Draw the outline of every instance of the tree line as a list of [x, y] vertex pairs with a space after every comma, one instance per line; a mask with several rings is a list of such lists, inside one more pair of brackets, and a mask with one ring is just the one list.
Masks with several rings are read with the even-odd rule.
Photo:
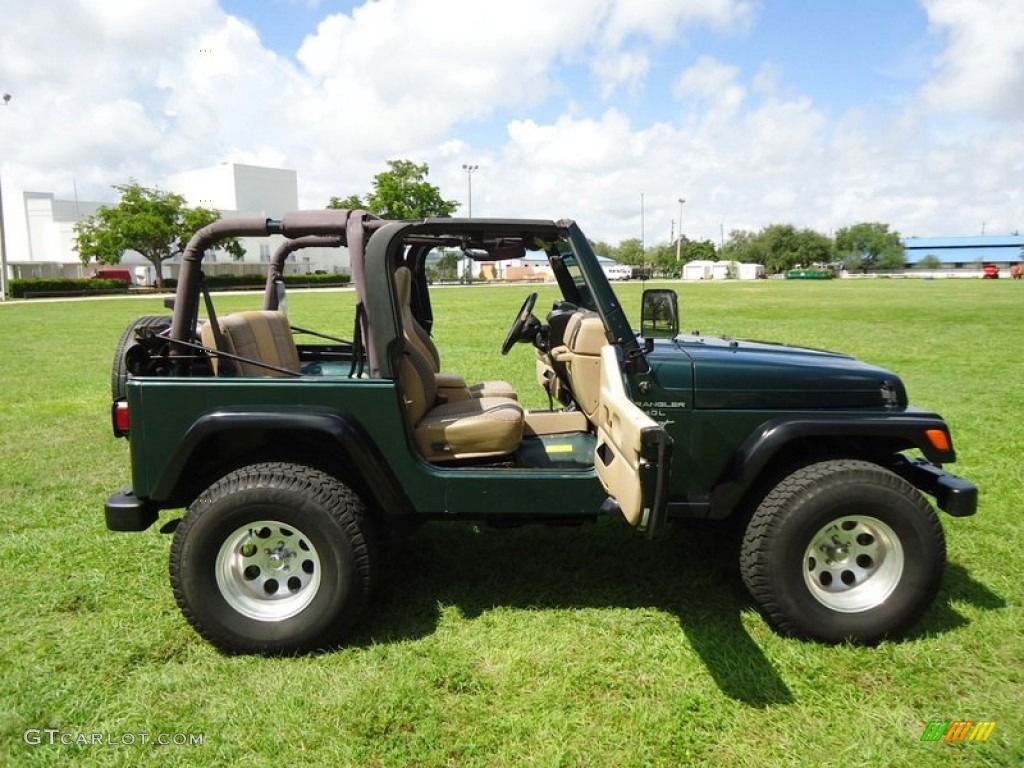
[[678, 274], [684, 264], [694, 260], [728, 261], [762, 264], [768, 273], [778, 273], [799, 267], [843, 268], [849, 271], [875, 271], [901, 269], [905, 267], [904, 249], [898, 232], [890, 230], [889, 225], [881, 222], [862, 222], [839, 230], [831, 237], [807, 228], [799, 229], [790, 224], [772, 224], [756, 232], [749, 230], [733, 230], [719, 247], [709, 240], [691, 240], [682, 235], [678, 242], [659, 244], [645, 249], [638, 238], [623, 240], [616, 246], [600, 241], [591, 243], [597, 254], [625, 264], [648, 267], [657, 273], [669, 275]]

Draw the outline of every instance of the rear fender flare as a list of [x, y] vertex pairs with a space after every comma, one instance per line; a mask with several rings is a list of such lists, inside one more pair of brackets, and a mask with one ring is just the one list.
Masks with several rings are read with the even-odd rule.
[[211, 411], [198, 418], [186, 432], [153, 488], [152, 499], [167, 499], [174, 495], [175, 489], [189, 478], [184, 477], [192, 457], [204, 442], [217, 435], [233, 431], [284, 432], [300, 431], [317, 435], [338, 447], [338, 458], [344, 459], [364, 481], [365, 488], [373, 497], [366, 500], [386, 514], [410, 514], [413, 507], [375, 443], [359, 422], [350, 415], [326, 409], [275, 405], [271, 411], [252, 407], [228, 408]]

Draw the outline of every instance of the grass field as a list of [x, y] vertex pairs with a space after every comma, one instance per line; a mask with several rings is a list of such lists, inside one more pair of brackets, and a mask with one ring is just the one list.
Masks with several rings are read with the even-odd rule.
[[[903, 374], [912, 402], [941, 412], [951, 424], [960, 460], [952, 469], [980, 484], [980, 514], [960, 521], [943, 516], [950, 562], [938, 601], [908, 639], [871, 648], [831, 647], [779, 638], [746, 599], [727, 543], [717, 528], [680, 528], [654, 544], [611, 522], [581, 529], [498, 531], [436, 524], [418, 531], [386, 554], [386, 574], [375, 607], [350, 645], [337, 651], [295, 659], [226, 657], [202, 641], [179, 615], [167, 581], [168, 537], [156, 531], [116, 535], [103, 528], [103, 500], [128, 481], [127, 444], [109, 435], [109, 373], [114, 344], [128, 321], [161, 311], [155, 298], [0, 304], [0, 572], [0, 765], [675, 766], [1014, 766], [1024, 764], [1024, 482], [1024, 285], [1012, 281], [877, 281], [679, 285], [684, 328], [847, 351]], [[498, 348], [528, 288], [438, 288], [433, 295], [444, 368], [473, 379], [508, 378], [523, 392], [535, 389], [531, 351], [520, 346], [501, 359]], [[312, 292], [289, 297], [294, 323], [350, 337], [351, 292]], [[933, 720], [995, 720], [988, 742], [953, 745], [919, 740]], [[142, 734], [202, 734], [202, 745], [142, 745]], [[60, 729], [54, 744], [25, 744], [28, 729]], [[639, 304], [639, 285], [618, 289], [633, 316]], [[231, 295], [219, 307], [252, 306], [256, 298]], [[542, 287], [539, 309], [549, 306], [554, 289]], [[94, 736], [110, 744], [60, 745]], [[546, 405], [537, 391], [526, 400], [534, 407]]]

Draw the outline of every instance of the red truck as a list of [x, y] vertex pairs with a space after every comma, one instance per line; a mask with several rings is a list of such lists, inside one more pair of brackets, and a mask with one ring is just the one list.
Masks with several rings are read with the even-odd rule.
[[93, 277], [100, 279], [119, 280], [124, 282], [129, 285], [133, 283], [131, 271], [127, 269], [99, 269]]

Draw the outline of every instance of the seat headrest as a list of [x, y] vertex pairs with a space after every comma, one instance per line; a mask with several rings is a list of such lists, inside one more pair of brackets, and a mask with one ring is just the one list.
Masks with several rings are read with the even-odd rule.
[[399, 301], [400, 307], [408, 307], [411, 302], [411, 289], [412, 275], [411, 271], [408, 267], [402, 266], [395, 271], [395, 280], [396, 290]]

